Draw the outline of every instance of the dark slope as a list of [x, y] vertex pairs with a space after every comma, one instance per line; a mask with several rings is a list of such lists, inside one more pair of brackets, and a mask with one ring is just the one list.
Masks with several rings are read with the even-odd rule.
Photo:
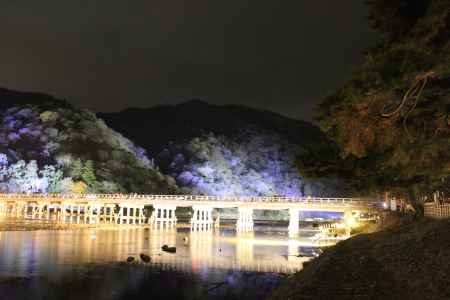
[[[211, 132], [217, 135], [223, 135], [229, 137], [235, 136], [246, 129], [254, 129], [268, 131], [282, 136], [287, 140], [296, 144], [310, 145], [314, 143], [323, 143], [326, 137], [316, 126], [303, 121], [291, 119], [269, 111], [259, 110], [243, 106], [233, 105], [217, 106], [198, 100], [191, 101], [173, 106], [163, 105], [145, 109], [132, 108], [124, 110], [118, 113], [102, 113], [98, 114], [108, 125], [143, 147], [154, 157], [164, 149], [170, 141], [188, 140], [202, 134]], [[150, 134], [152, 139], [148, 138]]]
[[72, 107], [70, 103], [64, 100], [57, 99], [49, 95], [43, 94], [44, 93], [30, 92], [16, 91], [3, 88], [0, 87], [0, 109], [4, 109], [12, 106], [23, 105], [39, 105], [42, 107], [52, 107], [56, 106], [61, 107], [68, 108]]
[[301, 271], [287, 279], [273, 294], [269, 299], [277, 300], [296, 299], [334, 299], [338, 300], [351, 299], [450, 299], [450, 237], [448, 233], [450, 229], [450, 220], [439, 220], [421, 219], [375, 233], [356, 236], [340, 243], [324, 252], [321, 256], [310, 263]]

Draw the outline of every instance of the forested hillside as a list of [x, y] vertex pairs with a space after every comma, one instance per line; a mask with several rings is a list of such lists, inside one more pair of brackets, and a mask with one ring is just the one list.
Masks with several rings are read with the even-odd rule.
[[15, 192], [82, 192], [109, 193], [120, 192], [175, 193], [177, 189], [173, 179], [158, 172], [146, 155], [145, 150], [135, 145], [120, 134], [109, 128], [90, 111], [73, 108], [68, 102], [58, 100], [46, 95], [33, 93], [23, 93], [0, 89], [0, 187], [2, 191]]
[[120, 132], [145, 148], [155, 159], [155, 163], [163, 173], [174, 177], [178, 185], [187, 193], [215, 195], [236, 195], [267, 196], [273, 195], [294, 196], [310, 195], [317, 196], [334, 195], [343, 195], [347, 193], [343, 184], [339, 184], [337, 180], [326, 181], [321, 179], [308, 180], [299, 175], [296, 155], [300, 152], [331, 144], [318, 128], [306, 122], [290, 119], [271, 112], [233, 105], [225, 106], [214, 106], [198, 100], [194, 100], [174, 106], [162, 106], [146, 109], [128, 109], [119, 113], [99, 114], [109, 126]]

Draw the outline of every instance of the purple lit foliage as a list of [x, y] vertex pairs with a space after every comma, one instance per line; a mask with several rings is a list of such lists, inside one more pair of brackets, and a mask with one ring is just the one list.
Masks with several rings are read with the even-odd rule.
[[28, 163], [22, 160], [8, 166], [8, 161], [5, 154], [0, 153], [0, 182], [1, 190], [7, 192], [29, 192], [33, 193], [38, 192], [60, 192], [60, 182], [64, 180], [67, 183], [69, 179], [63, 178], [63, 174], [61, 170], [57, 169], [53, 166], [45, 165], [40, 171], [36, 161], [33, 160]]
[[24, 105], [0, 111], [0, 153], [4, 153], [0, 160], [0, 184], [2, 190], [25, 192], [48, 192], [63, 191], [70, 192], [73, 183], [87, 179], [80, 176], [72, 177], [73, 169], [77, 167], [78, 160], [84, 167], [88, 162], [92, 162], [90, 181], [86, 192], [169, 192], [177, 189], [172, 179], [161, 174], [156, 170], [152, 160], [148, 159], [145, 150], [135, 145], [129, 140], [106, 126], [104, 122], [96, 117], [94, 113], [84, 110], [56, 106], [51, 109], [47, 106], [31, 105]]
[[322, 195], [327, 192], [325, 188], [319, 184], [309, 182], [301, 178], [295, 165], [296, 146], [288, 143], [275, 134], [268, 134], [251, 131], [247, 131], [235, 139], [210, 134], [192, 139], [186, 145], [180, 144], [164, 152], [167, 157], [167, 151], [174, 153], [173, 158], [168, 166], [170, 174], [176, 178], [178, 185], [189, 188], [191, 193], [212, 195], [259, 196], [270, 196], [274, 195], [289, 196]]

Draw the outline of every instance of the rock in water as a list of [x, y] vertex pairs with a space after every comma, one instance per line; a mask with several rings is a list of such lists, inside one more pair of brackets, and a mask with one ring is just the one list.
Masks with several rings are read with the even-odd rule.
[[151, 260], [151, 259], [148, 255], [144, 254], [141, 253], [140, 256], [141, 260], [145, 263], [149, 263]]
[[170, 247], [167, 245], [163, 245], [161, 248], [163, 251], [172, 253], [176, 253], [176, 247]]

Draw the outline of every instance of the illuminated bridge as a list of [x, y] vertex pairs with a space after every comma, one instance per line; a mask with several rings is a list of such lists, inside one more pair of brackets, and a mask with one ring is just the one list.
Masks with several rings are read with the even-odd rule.
[[[290, 215], [289, 228], [289, 233], [295, 233], [299, 231], [299, 211], [320, 211], [341, 212], [345, 214], [350, 214], [355, 211], [366, 211], [382, 208], [382, 201], [376, 199], [354, 198], [327, 198], [305, 197], [232, 197], [177, 195], [99, 194], [0, 194], [0, 214], [6, 216], [30, 219], [53, 220], [65, 223], [134, 225], [145, 224], [153, 228], [172, 228], [176, 226], [177, 220], [175, 212], [177, 207], [191, 207], [193, 212], [190, 222], [192, 231], [210, 230], [219, 223], [219, 219], [213, 220], [213, 210], [217, 208], [238, 208], [238, 218], [236, 224], [237, 231], [244, 232], [253, 231], [253, 210], [288, 210]], [[151, 206], [154, 210], [148, 210]]]

